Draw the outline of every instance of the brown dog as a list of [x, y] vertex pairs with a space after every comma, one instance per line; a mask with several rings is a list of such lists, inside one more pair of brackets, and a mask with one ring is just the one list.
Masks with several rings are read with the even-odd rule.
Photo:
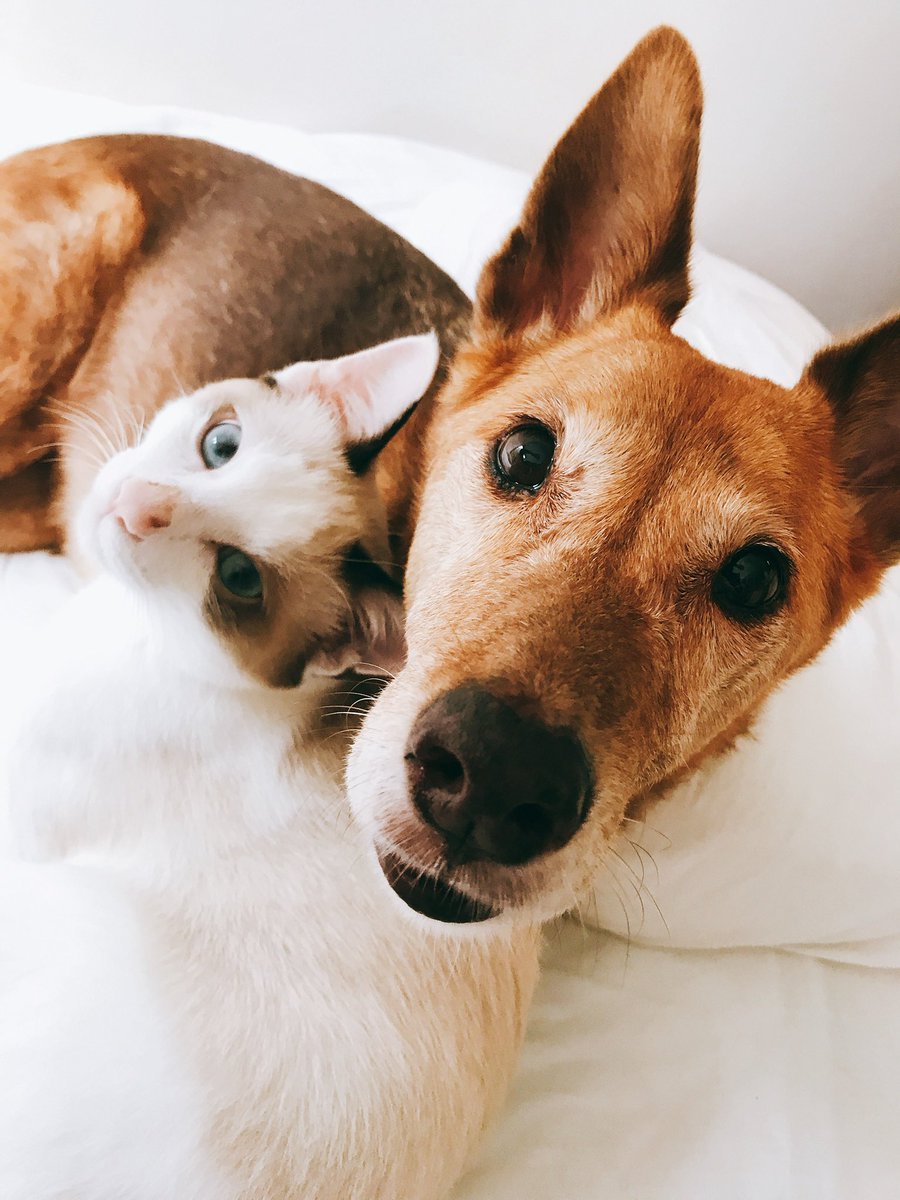
[[[623, 820], [745, 729], [773, 687], [814, 656], [900, 553], [900, 445], [898, 321], [819, 354], [791, 391], [712, 364], [670, 331], [686, 299], [702, 95], [693, 54], [679, 34], [661, 29], [644, 40], [563, 137], [535, 184], [519, 225], [481, 276], [473, 334], [438, 401], [428, 398], [379, 459], [379, 479], [403, 544], [411, 542], [407, 576], [409, 661], [367, 718], [351, 764], [351, 796], [398, 891], [412, 906], [445, 920], [481, 919], [507, 907], [543, 915], [565, 909], [594, 872]], [[69, 422], [85, 406], [112, 438], [176, 389], [228, 374], [255, 374], [282, 360], [329, 355], [435, 323], [449, 348], [466, 324], [466, 301], [427, 261], [344, 201], [244, 158], [198, 144], [142, 139], [102, 139], [23, 156], [0, 169], [7, 311], [19, 316], [2, 359], [0, 461], [9, 476], [0, 511], [4, 546], [49, 543], [92, 465], [93, 448], [80, 433], [65, 444], [62, 519], [48, 526], [34, 469], [10, 473], [44, 452], [51, 394]], [[147, 164], [152, 142], [171, 166]]]
[[790, 391], [708, 361], [670, 330], [689, 295], [688, 270], [701, 112], [701, 90], [695, 58], [680, 34], [661, 28], [647, 37], [596, 95], [555, 149], [529, 195], [520, 223], [481, 274], [472, 339], [459, 353], [439, 402], [424, 406], [384, 453], [380, 466], [387, 493], [413, 531], [406, 578], [408, 662], [365, 720], [350, 764], [351, 801], [370, 832], [393, 887], [414, 908], [445, 921], [478, 921], [507, 908], [544, 916], [566, 909], [592, 877], [623, 821], [704, 759], [732, 744], [777, 684], [812, 658], [900, 555], [900, 320], [819, 353]]
[[447, 355], [468, 326], [470, 303], [450, 279], [404, 240], [341, 196], [249, 157], [203, 142], [166, 137], [120, 136], [93, 138], [24, 153], [0, 165], [0, 305], [5, 317], [0, 339], [0, 551], [53, 547], [66, 543], [71, 516], [102, 458], [140, 427], [169, 397], [227, 376], [255, 376], [301, 359], [334, 358], [394, 337], [437, 329]]

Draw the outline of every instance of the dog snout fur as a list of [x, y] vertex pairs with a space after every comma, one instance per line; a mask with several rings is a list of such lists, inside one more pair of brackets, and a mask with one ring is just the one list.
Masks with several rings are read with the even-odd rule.
[[527, 705], [510, 703], [478, 683], [467, 683], [444, 692], [422, 710], [413, 726], [405, 755], [410, 802], [427, 824], [437, 831], [445, 844], [448, 866], [471, 862], [491, 862], [511, 866], [521, 865], [567, 844], [584, 821], [591, 804], [593, 789], [591, 765], [580, 739], [572, 730], [551, 728], [526, 712]]

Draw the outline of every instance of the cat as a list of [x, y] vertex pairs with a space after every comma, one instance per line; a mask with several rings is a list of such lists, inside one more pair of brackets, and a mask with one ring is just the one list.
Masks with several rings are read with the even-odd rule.
[[219, 382], [164, 406], [138, 443], [105, 462], [78, 517], [80, 535], [102, 567], [99, 577], [74, 596], [46, 632], [11, 739], [9, 780], [14, 852], [0, 870], [0, 1197], [17, 1200], [437, 1200], [451, 1188], [506, 1088], [516, 1057], [536, 970], [536, 932], [493, 921], [453, 931], [414, 914], [391, 891], [350, 818], [342, 784], [346, 740], [326, 717], [338, 672], [365, 661], [386, 668], [402, 647], [402, 597], [389, 569], [386, 524], [366, 463], [373, 450], [428, 385], [439, 357], [436, 340], [407, 337], [343, 359], [294, 365], [262, 379]]

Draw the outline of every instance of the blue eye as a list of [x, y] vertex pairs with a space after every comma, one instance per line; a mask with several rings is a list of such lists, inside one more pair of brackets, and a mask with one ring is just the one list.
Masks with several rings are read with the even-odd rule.
[[217, 552], [216, 574], [219, 581], [230, 594], [242, 600], [251, 601], [261, 600], [263, 591], [262, 579], [258, 569], [251, 559], [236, 547], [220, 546]]
[[200, 444], [200, 453], [206, 467], [210, 469], [216, 469], [223, 466], [233, 458], [239, 448], [241, 440], [241, 427], [237, 422], [228, 421], [212, 426], [204, 435]]

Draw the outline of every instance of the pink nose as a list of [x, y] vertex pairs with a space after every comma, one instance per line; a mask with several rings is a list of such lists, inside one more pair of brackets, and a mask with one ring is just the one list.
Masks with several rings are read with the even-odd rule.
[[122, 484], [109, 510], [132, 536], [142, 539], [161, 529], [167, 528], [171, 523], [178, 491], [169, 486], [131, 478]]

